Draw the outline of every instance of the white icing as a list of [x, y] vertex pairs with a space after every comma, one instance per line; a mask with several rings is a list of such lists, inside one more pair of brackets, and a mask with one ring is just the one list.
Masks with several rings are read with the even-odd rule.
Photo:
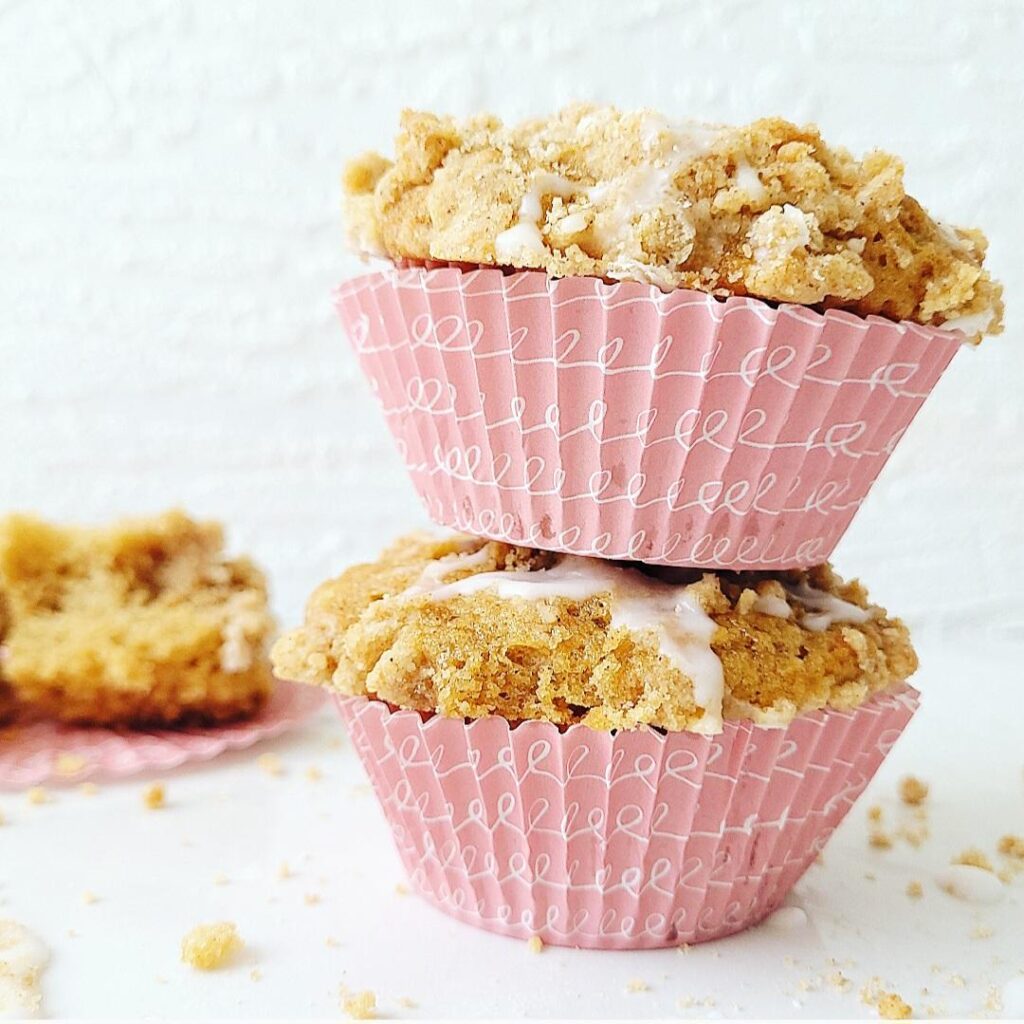
[[558, 227], [561, 233], [569, 236], [577, 234], [585, 230], [588, 224], [587, 218], [581, 211], [567, 216], [558, 222]]
[[835, 595], [813, 587], [804, 580], [797, 584], [783, 583], [788, 594], [812, 612], [803, 616], [801, 624], [804, 628], [814, 632], [822, 632], [835, 623], [864, 624], [873, 617], [872, 611], [842, 599]]
[[39, 1015], [41, 1001], [40, 977], [49, 960], [49, 951], [43, 942], [20, 923], [8, 919], [0, 921], [0, 1019], [18, 1020]]
[[1002, 993], [1002, 1008], [1003, 1016], [1007, 1019], [1012, 1019], [1024, 1018], [1024, 974], [1011, 979], [1004, 985]]
[[753, 610], [762, 614], [787, 619], [792, 617], [792, 610], [788, 602], [783, 598], [774, 594], [764, 594], [758, 596], [752, 606]]
[[406, 589], [403, 596], [414, 596], [437, 591], [443, 578], [458, 570], [476, 568], [486, 563], [491, 557], [487, 544], [485, 544], [475, 552], [456, 552], [429, 562], [417, 580]]
[[[565, 555], [553, 568], [542, 570], [479, 573], [449, 584], [438, 585], [422, 579], [411, 593], [431, 593], [435, 600], [489, 591], [501, 598], [535, 600], [562, 598], [578, 601], [604, 593], [611, 594], [613, 627], [623, 627], [638, 633], [653, 631], [658, 637], [660, 650], [692, 681], [695, 701], [705, 712], [695, 731], [712, 733], [721, 731], [724, 677], [721, 663], [709, 644], [717, 626], [702, 607], [696, 585], [676, 585], [596, 559]], [[451, 564], [440, 575], [453, 571]]]
[[540, 229], [544, 215], [542, 201], [545, 195], [555, 195], [566, 198], [578, 191], [580, 186], [559, 175], [545, 172], [534, 175], [529, 188], [521, 200], [516, 223], [495, 238], [495, 253], [498, 261], [509, 262], [524, 254], [542, 254], [546, 251]]
[[942, 329], [949, 330], [961, 330], [968, 338], [976, 335], [985, 333], [990, 327], [996, 313], [992, 308], [978, 313], [964, 315], [947, 320], [941, 325]]
[[1002, 900], [1005, 894], [1005, 887], [996, 875], [989, 871], [972, 865], [956, 864], [946, 869], [937, 876], [937, 882], [944, 891], [959, 899], [976, 904], [994, 904]]
[[756, 171], [745, 160], [737, 163], [735, 175], [736, 185], [749, 196], [755, 202], [763, 199], [767, 192]]

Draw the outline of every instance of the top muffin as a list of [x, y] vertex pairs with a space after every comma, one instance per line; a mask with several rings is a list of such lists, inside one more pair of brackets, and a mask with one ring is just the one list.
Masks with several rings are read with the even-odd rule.
[[875, 150], [858, 162], [846, 150], [827, 146], [813, 125], [801, 128], [774, 117], [741, 127], [671, 122], [653, 111], [621, 112], [614, 108], [577, 104], [549, 117], [509, 126], [486, 114], [463, 121], [410, 110], [403, 113], [394, 162], [371, 152], [349, 163], [344, 179], [349, 237], [359, 252], [404, 260], [436, 260], [543, 270], [550, 274], [600, 277], [809, 305], [957, 329], [973, 339], [1002, 330], [1001, 288], [982, 267], [987, 241], [979, 231], [953, 228], [932, 219], [903, 188], [903, 164], [897, 157]]

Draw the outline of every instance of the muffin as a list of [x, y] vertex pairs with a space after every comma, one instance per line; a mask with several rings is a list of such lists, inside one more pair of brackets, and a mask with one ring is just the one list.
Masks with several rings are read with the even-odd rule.
[[267, 649], [272, 625], [264, 577], [248, 558], [227, 558], [219, 524], [195, 522], [178, 510], [149, 519], [128, 520], [103, 528], [62, 527], [20, 514], [0, 519], [0, 602], [7, 611], [0, 666], [0, 703], [6, 686], [9, 710], [24, 718], [43, 717], [67, 722], [112, 726], [163, 726], [224, 722], [252, 715], [263, 706], [273, 687]]
[[826, 561], [924, 400], [961, 344], [1002, 330], [1002, 290], [984, 268], [985, 236], [934, 221], [903, 188], [901, 161], [876, 151], [860, 160], [824, 142], [816, 130], [772, 118], [741, 127], [671, 123], [658, 114], [578, 105], [547, 118], [508, 127], [489, 115], [464, 121], [406, 112], [392, 161], [373, 153], [357, 159], [345, 173], [347, 223], [354, 248], [386, 259], [385, 268], [342, 284], [335, 297], [339, 313], [430, 516], [441, 525], [510, 543], [600, 557], [729, 570], [805, 569]]
[[390, 822], [415, 888], [450, 914], [506, 934], [569, 945], [632, 948], [701, 941], [749, 926], [776, 908], [865, 786], [916, 707], [916, 694], [904, 682], [918, 666], [905, 625], [870, 603], [859, 583], [845, 583], [825, 565], [808, 572], [715, 574], [622, 564], [462, 537], [438, 540], [416, 534], [395, 544], [375, 563], [355, 567], [313, 592], [303, 625], [279, 638], [271, 653], [279, 677], [332, 687]]

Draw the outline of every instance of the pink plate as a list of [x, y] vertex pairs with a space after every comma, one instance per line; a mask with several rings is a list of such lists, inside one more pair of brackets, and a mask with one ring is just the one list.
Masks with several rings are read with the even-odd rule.
[[116, 779], [147, 772], [167, 771], [191, 761], [207, 761], [226, 751], [246, 748], [260, 741], [277, 736], [305, 721], [324, 701], [324, 692], [312, 687], [279, 681], [268, 704], [252, 719], [215, 727], [132, 731], [98, 727], [69, 726], [53, 722], [42, 722], [0, 729], [0, 789], [19, 789], [44, 783], [69, 783], [92, 779]]

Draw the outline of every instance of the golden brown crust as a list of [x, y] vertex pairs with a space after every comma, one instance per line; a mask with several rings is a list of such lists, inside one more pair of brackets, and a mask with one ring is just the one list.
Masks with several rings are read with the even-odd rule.
[[[559, 566], [563, 556], [479, 539], [414, 536], [399, 541], [375, 563], [357, 566], [318, 587], [309, 600], [304, 625], [280, 637], [271, 653], [279, 676], [332, 687], [344, 693], [371, 696], [401, 707], [470, 719], [496, 713], [512, 721], [542, 719], [565, 725], [578, 721], [602, 730], [651, 724], [677, 730], [701, 727], [705, 711], [696, 698], [693, 680], [678, 668], [652, 630], [627, 628], [614, 619], [616, 603], [607, 592], [584, 597], [508, 598], [485, 588], [466, 594], [433, 590], [479, 573], [505, 572], [511, 577]], [[918, 665], [904, 624], [869, 606], [859, 583], [844, 584], [827, 566], [807, 573], [763, 574], [672, 574], [674, 583], [693, 582], [703, 608], [713, 621], [711, 647], [724, 669], [724, 717], [782, 724], [801, 712], [825, 706], [851, 707], [908, 677]], [[806, 583], [870, 612], [863, 623], [839, 622], [817, 630], [808, 627], [812, 614], [794, 594]]]
[[272, 626], [263, 575], [249, 560], [224, 558], [222, 530], [217, 524], [198, 524], [176, 510], [150, 520], [125, 521], [106, 529], [63, 528], [17, 514], [0, 521], [0, 587], [9, 615], [1, 673], [21, 712], [75, 722], [102, 724], [158, 725], [223, 721], [251, 715], [265, 702], [273, 683], [266, 648]]
[[896, 157], [875, 150], [858, 162], [844, 149], [828, 147], [816, 129], [768, 117], [741, 128], [670, 123], [653, 111], [623, 112], [579, 103], [546, 118], [509, 126], [486, 114], [462, 122], [424, 112], [404, 111], [393, 163], [376, 153], [365, 154], [348, 165], [343, 180], [350, 237], [358, 251], [399, 259], [434, 260], [542, 269], [555, 276], [582, 275], [650, 282], [666, 289], [677, 287], [847, 310], [934, 325], [960, 326], [972, 339], [1001, 330], [1001, 289], [982, 268], [987, 243], [979, 231], [952, 229], [933, 220], [903, 188], [903, 163]]

